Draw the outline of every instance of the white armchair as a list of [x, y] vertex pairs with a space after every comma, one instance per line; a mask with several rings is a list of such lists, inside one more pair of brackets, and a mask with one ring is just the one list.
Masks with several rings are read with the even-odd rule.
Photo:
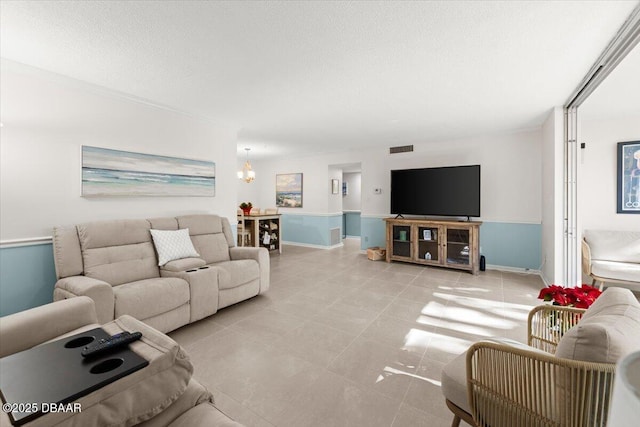
[[618, 286], [626, 287], [633, 290], [640, 290], [640, 231], [585, 230], [582, 243], [582, 265], [584, 273], [593, 279], [592, 285], [599, 283], [602, 291], [605, 282]]

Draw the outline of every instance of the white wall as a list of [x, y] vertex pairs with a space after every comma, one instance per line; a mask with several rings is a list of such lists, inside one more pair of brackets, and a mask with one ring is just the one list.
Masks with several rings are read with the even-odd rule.
[[[235, 177], [238, 183], [237, 188], [237, 195], [236, 206], [243, 202], [250, 202], [257, 208], [263, 208], [275, 206], [275, 201], [269, 205], [262, 205], [256, 203], [259, 199], [259, 186], [257, 183], [269, 178], [264, 176], [264, 174], [260, 166], [260, 163], [250, 160], [252, 169], [256, 174], [256, 178], [254, 182], [248, 183]], [[238, 158], [236, 172], [242, 170], [247, 157], [243, 158]]]
[[[341, 196], [343, 204], [342, 209], [346, 211], [361, 211], [361, 175], [360, 171], [355, 173], [345, 173], [342, 175], [343, 181], [347, 183], [348, 187], [348, 194], [345, 196]], [[342, 187], [340, 190], [340, 194], [342, 194]]]
[[616, 214], [617, 170], [617, 142], [640, 141], [640, 113], [636, 115], [606, 120], [580, 119], [580, 142], [584, 142], [587, 147], [579, 152], [578, 209], [582, 229], [640, 230], [640, 214]]
[[[539, 224], [541, 220], [541, 130], [478, 137], [434, 143], [414, 145], [414, 152], [387, 156], [387, 170], [412, 168], [481, 164], [481, 219], [485, 221], [531, 223]], [[389, 212], [388, 197], [390, 181], [388, 177], [382, 191], [387, 193], [385, 200], [384, 212]]]
[[276, 203], [275, 188], [276, 174], [303, 173], [302, 187], [303, 191], [302, 208], [279, 208], [280, 213], [321, 213], [325, 214], [329, 212], [330, 178], [327, 155], [315, 155], [292, 159], [291, 157], [268, 160], [262, 160], [253, 167], [256, 172], [256, 180], [251, 184], [253, 188], [248, 191], [243, 184], [239, 193], [251, 200], [254, 206], [263, 207], [275, 207]]
[[543, 125], [542, 132], [542, 245], [542, 274], [545, 281], [550, 284], [555, 283], [560, 285], [563, 277], [562, 267], [563, 263], [563, 217], [564, 145], [563, 131], [564, 127], [563, 111], [561, 107], [556, 107], [551, 112]]
[[[203, 120], [129, 99], [124, 96], [57, 75], [3, 60], [1, 76], [1, 113], [0, 222], [1, 240], [50, 236], [53, 225], [66, 225], [95, 220], [125, 218], [142, 218], [191, 213], [214, 213], [231, 218], [235, 216], [236, 189], [238, 184], [236, 176], [236, 128]], [[130, 151], [213, 161], [216, 165], [216, 197], [81, 198], [81, 147], [86, 145]]]
[[[255, 182], [258, 203], [267, 206], [275, 205], [275, 174], [298, 172], [303, 172], [303, 208], [281, 208], [282, 212], [314, 214], [325, 214], [330, 212], [326, 195], [329, 181], [328, 165], [354, 163], [361, 163], [361, 210], [363, 215], [382, 216], [390, 215], [390, 169], [481, 164], [481, 219], [486, 221], [528, 223], [540, 224], [542, 215], [541, 200], [541, 151], [542, 129], [455, 140], [414, 144], [414, 152], [390, 155], [385, 147], [301, 157], [260, 161], [260, 169], [255, 168], [258, 177]], [[382, 194], [374, 194], [374, 188], [382, 188]]]

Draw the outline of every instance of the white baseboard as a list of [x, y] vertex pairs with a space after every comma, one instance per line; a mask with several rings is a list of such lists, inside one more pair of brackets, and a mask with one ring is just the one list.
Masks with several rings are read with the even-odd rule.
[[326, 250], [338, 248], [344, 246], [343, 242], [336, 245], [328, 246], [309, 244], [296, 242], [284, 241], [280, 242], [283, 244], [295, 246], [305, 247], [318, 249], [322, 249]]
[[501, 271], [512, 272], [522, 274], [527, 274], [538, 275], [543, 281], [547, 285], [548, 285], [546, 281], [543, 276], [542, 272], [539, 270], [515, 267], [495, 265], [489, 265], [485, 265], [487, 270], [496, 270]]

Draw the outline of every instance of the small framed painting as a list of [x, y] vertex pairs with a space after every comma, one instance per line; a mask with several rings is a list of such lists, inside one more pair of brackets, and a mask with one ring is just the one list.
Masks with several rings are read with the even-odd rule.
[[337, 179], [332, 179], [331, 182], [331, 190], [332, 194], [338, 194], [339, 192], [339, 180]]
[[343, 196], [347, 196], [348, 194], [348, 183], [345, 181], [343, 181], [342, 188], [342, 194]]
[[276, 174], [276, 206], [279, 207], [302, 208], [302, 183], [303, 173], [294, 173], [290, 174]]
[[617, 144], [617, 213], [634, 214], [640, 214], [640, 141], [631, 141], [629, 142], [621, 142]]

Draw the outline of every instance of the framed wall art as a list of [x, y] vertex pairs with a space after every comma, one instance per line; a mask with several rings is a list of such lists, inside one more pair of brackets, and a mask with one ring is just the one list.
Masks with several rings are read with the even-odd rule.
[[337, 179], [332, 179], [331, 182], [331, 194], [338, 194], [339, 192], [339, 180]]
[[301, 208], [302, 206], [302, 185], [303, 173], [294, 173], [290, 174], [276, 174], [276, 206], [280, 207]]
[[207, 197], [215, 196], [215, 166], [214, 162], [131, 152], [87, 146], [82, 146], [82, 197], [97, 197], [124, 196], [128, 197], [149, 196], [184, 196]]
[[628, 142], [621, 142], [617, 144], [617, 213], [640, 214], [640, 141], [632, 141]]

